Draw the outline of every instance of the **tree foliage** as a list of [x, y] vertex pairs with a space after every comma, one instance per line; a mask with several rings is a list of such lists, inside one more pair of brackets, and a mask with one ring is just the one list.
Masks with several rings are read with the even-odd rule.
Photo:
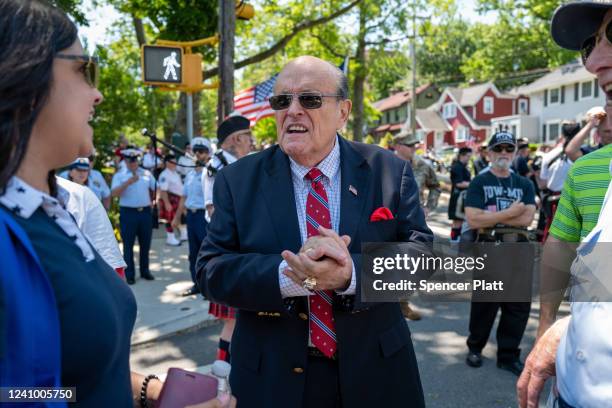
[[[357, 126], [375, 121], [379, 114], [371, 103], [401, 88], [409, 89], [411, 69], [408, 41], [413, 29], [411, 24], [412, 4], [399, 0], [250, 0], [256, 9], [255, 17], [248, 21], [238, 21], [236, 28], [236, 62], [244, 65], [236, 74], [236, 91], [254, 85], [276, 74], [290, 59], [306, 54], [315, 55], [339, 66], [346, 56], [350, 57], [349, 76], [352, 97], [359, 117]], [[552, 42], [549, 31], [550, 18], [561, 0], [477, 0], [479, 11], [496, 13], [498, 19], [493, 25], [461, 19], [457, 0], [418, 0], [416, 5], [418, 32], [417, 39], [418, 83], [433, 82], [443, 85], [493, 80], [508, 86], [529, 79], [522, 74], [526, 71], [555, 67], [575, 58], [576, 54], [561, 49]], [[108, 145], [122, 131], [135, 136], [141, 127], [156, 128], [160, 134], [172, 133], [177, 127], [178, 110], [182, 108], [175, 94], [159, 92], [143, 86], [140, 79], [139, 49], [134, 32], [135, 21], [141, 21], [149, 43], [162, 39], [187, 41], [210, 36], [217, 32], [218, 4], [217, 0], [93, 0], [95, 5], [111, 4], [124, 16], [116, 28], [115, 42], [97, 51], [103, 63], [101, 89], [107, 99], [98, 109], [99, 115], [96, 124], [96, 141]], [[199, 99], [199, 116], [203, 135], [214, 138], [216, 126], [216, 91], [203, 91]], [[87, 24], [82, 4], [79, 0], [51, 0], [65, 10], [80, 24]], [[260, 121], [253, 132], [260, 143], [274, 141], [275, 131], [274, 118]], [[205, 73], [214, 74], [217, 62], [216, 50], [211, 46], [194, 51], [205, 54]], [[350, 138], [355, 127], [354, 114], [347, 133]]]
[[124, 20], [117, 24], [118, 39], [108, 46], [104, 47], [99, 46], [96, 51], [102, 68], [99, 88], [104, 97], [104, 101], [96, 109], [96, 118], [94, 124], [94, 138], [99, 150], [102, 154], [110, 152], [111, 145], [116, 142], [120, 133], [124, 133], [129, 139], [142, 141], [139, 136], [142, 128], [146, 127], [162, 136], [169, 131], [172, 113], [176, 108], [173, 99], [169, 94], [160, 92], [143, 86], [140, 77], [140, 51], [133, 38], [128, 21]]

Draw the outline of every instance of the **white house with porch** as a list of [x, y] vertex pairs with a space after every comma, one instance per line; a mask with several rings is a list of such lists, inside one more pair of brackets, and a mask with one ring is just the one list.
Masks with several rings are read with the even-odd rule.
[[512, 126], [522, 130], [516, 132], [519, 137], [526, 137], [535, 142], [546, 143], [553, 143], [559, 135], [561, 122], [565, 120], [573, 120], [584, 123], [586, 112], [594, 106], [605, 106], [605, 95], [599, 88], [596, 77], [588, 72], [581, 63], [575, 62], [563, 66], [527, 85], [513, 91], [517, 93], [529, 96], [530, 104], [530, 116], [527, 115], [492, 119], [492, 125], [496, 127], [500, 124]]

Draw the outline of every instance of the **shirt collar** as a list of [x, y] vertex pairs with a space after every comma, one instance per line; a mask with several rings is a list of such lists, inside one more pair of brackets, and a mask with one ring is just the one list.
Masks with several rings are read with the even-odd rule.
[[[338, 173], [340, 166], [340, 152], [338, 135], [336, 135], [335, 143], [330, 153], [316, 166], [328, 180], [332, 180], [334, 176]], [[298, 180], [304, 180], [305, 176], [311, 169], [310, 167], [306, 167], [299, 164], [290, 157], [290, 165], [292, 173]]]
[[228, 156], [225, 158], [232, 160], [237, 161], [237, 158], [232, 154], [225, 150], [222, 150], [222, 153], [226, 156]]
[[34, 188], [16, 176], [13, 176], [7, 185], [5, 193], [0, 198], [0, 202], [9, 209], [23, 218], [28, 219], [44, 202], [48, 202], [52, 205], [61, 205], [64, 209], [69, 199], [69, 192], [58, 185], [58, 197], [55, 198], [41, 191]]

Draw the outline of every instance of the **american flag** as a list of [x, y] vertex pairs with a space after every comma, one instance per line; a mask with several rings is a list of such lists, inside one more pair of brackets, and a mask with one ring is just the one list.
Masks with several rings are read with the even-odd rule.
[[253, 127], [257, 121], [266, 117], [273, 116], [274, 112], [271, 108], [267, 98], [273, 95], [273, 89], [278, 75], [278, 73], [265, 81], [237, 93], [234, 98], [234, 111], [250, 120], [250, 126]]
[[[234, 98], [234, 110], [233, 114], [239, 114], [249, 119], [251, 127], [255, 126], [256, 122], [261, 119], [268, 117], [273, 116], [274, 112], [271, 108], [267, 98], [273, 95], [273, 90], [278, 74], [278, 73], [269, 79], [237, 93]], [[348, 57], [338, 67], [346, 74], [348, 74]]]

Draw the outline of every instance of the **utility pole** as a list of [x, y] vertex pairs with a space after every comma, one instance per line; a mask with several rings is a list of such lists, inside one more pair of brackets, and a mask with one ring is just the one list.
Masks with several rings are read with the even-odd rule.
[[219, 74], [220, 80], [218, 104], [217, 111], [218, 123], [220, 123], [233, 111], [234, 81], [234, 51], [235, 37], [236, 11], [235, 0], [219, 0], [219, 30], [220, 36], [219, 59]]
[[413, 138], [416, 138], [416, 123], [417, 97], [416, 92], [417, 88], [416, 75], [417, 66], [416, 47], [416, 42], [417, 28], [416, 23], [417, 15], [416, 0], [414, 0], [412, 6], [413, 6], [412, 21], [412, 35], [410, 47], [412, 60], [412, 86], [411, 109], [411, 116], [410, 114], [411, 122], [411, 133]]

